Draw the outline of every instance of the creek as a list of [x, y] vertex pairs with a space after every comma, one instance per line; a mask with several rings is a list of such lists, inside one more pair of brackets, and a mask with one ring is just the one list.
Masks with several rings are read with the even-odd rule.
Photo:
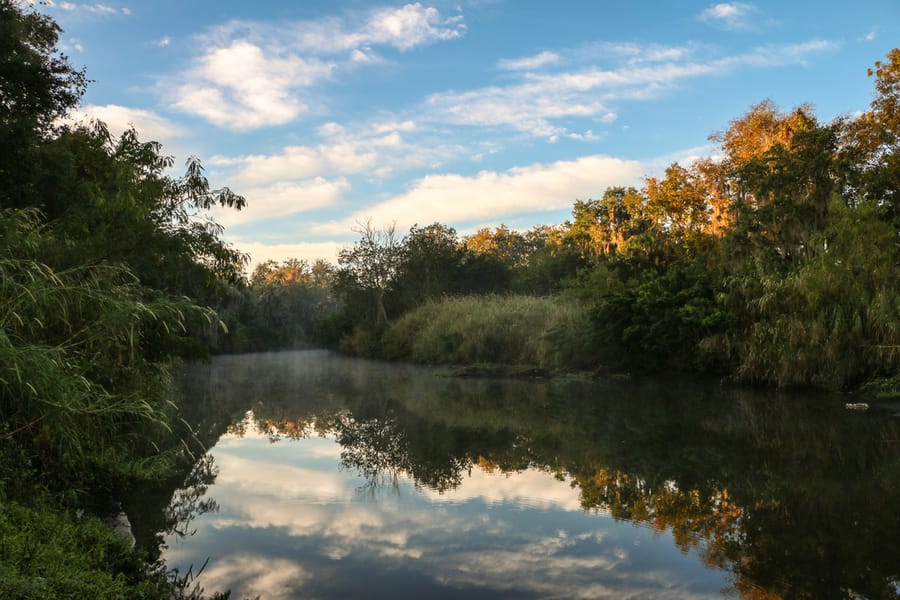
[[846, 397], [753, 391], [686, 379], [523, 379], [450, 377], [443, 370], [340, 357], [323, 350], [220, 357], [185, 370], [181, 394], [183, 411], [209, 449], [188, 475], [126, 502], [139, 544], [157, 549], [170, 567], [194, 573], [205, 563], [195, 581], [207, 591], [230, 590], [232, 598], [666, 598], [772, 597], [777, 598], [900, 598], [900, 419], [886, 412], [845, 410]]

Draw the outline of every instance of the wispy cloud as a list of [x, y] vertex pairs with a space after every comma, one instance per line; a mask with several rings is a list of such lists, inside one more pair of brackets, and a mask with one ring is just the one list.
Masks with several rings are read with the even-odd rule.
[[761, 13], [755, 5], [741, 2], [732, 2], [730, 3], [718, 3], [710, 6], [700, 13], [700, 19], [710, 25], [728, 30], [750, 30], [756, 26], [754, 20]]
[[193, 66], [180, 76], [170, 105], [175, 109], [199, 116], [220, 127], [236, 130], [248, 130], [291, 122], [309, 109], [308, 102], [302, 99], [311, 87], [333, 77], [340, 67], [351, 69], [360, 64], [372, 64], [384, 62], [374, 48], [387, 47], [402, 51], [437, 42], [451, 40], [465, 35], [466, 27], [460, 15], [445, 17], [436, 9], [416, 3], [394, 8], [378, 8], [341, 19], [335, 18], [280, 24], [233, 21], [211, 29], [201, 39], [202, 49]]
[[[322, 125], [316, 130], [321, 142], [314, 145], [299, 145], [285, 146], [277, 153], [235, 156], [215, 156], [210, 161], [211, 165], [224, 168], [229, 171], [228, 184], [240, 189], [266, 182], [283, 182], [307, 178], [315, 175], [332, 176], [362, 175], [377, 179], [386, 177], [398, 171], [433, 165], [458, 154], [460, 148], [421, 134], [416, 123], [410, 120], [377, 121], [346, 126], [331, 121]], [[411, 142], [407, 137], [419, 135], [420, 139]]]
[[[44, 0], [39, 3], [51, 9], [57, 9], [72, 13], [90, 14], [104, 16], [124, 15], [126, 16], [131, 14], [131, 10], [125, 6], [119, 8], [105, 4], [99, 3], [93, 3], [73, 2], [62, 0]], [[39, 2], [25, 1], [19, 3], [33, 6]]]
[[323, 177], [315, 177], [298, 181], [279, 181], [252, 187], [242, 187], [235, 190], [248, 199], [247, 207], [240, 211], [218, 209], [212, 210], [212, 215], [216, 222], [227, 227], [279, 218], [333, 206], [339, 202], [343, 193], [350, 189], [350, 184], [344, 177], [330, 180]]
[[617, 118], [615, 104], [627, 100], [645, 100], [656, 98], [685, 80], [727, 74], [741, 68], [766, 68], [805, 63], [810, 57], [836, 49], [839, 44], [826, 40], [813, 40], [799, 44], [759, 47], [742, 54], [720, 57], [713, 56], [701, 57], [698, 53], [712, 54], [712, 50], [686, 46], [674, 46], [626, 44], [597, 44], [589, 50], [572, 51], [572, 56], [585, 55], [593, 57], [602, 54], [606, 60], [618, 63], [617, 67], [603, 68], [590, 64], [562, 70], [535, 69], [519, 71], [517, 81], [504, 85], [489, 86], [472, 90], [435, 93], [427, 98], [424, 109], [429, 118], [439, 122], [480, 127], [505, 127], [554, 141], [564, 136], [577, 137], [564, 123], [573, 119], [589, 119], [594, 122], [609, 123]]
[[69, 38], [60, 42], [60, 48], [65, 52], [78, 52], [80, 53], [84, 51], [84, 47], [82, 41], [78, 38]]
[[437, 41], [445, 41], [460, 37], [465, 33], [466, 27], [461, 16], [442, 17], [437, 9], [432, 7], [423, 7], [419, 2], [398, 8], [382, 8], [373, 10], [363, 28], [357, 33], [347, 36], [354, 46], [365, 44], [384, 44], [393, 46], [401, 50], [408, 50], [414, 47]]
[[547, 50], [536, 55], [517, 59], [504, 59], [498, 62], [498, 68], [505, 70], [534, 70], [544, 66], [558, 62], [560, 58], [559, 54]]

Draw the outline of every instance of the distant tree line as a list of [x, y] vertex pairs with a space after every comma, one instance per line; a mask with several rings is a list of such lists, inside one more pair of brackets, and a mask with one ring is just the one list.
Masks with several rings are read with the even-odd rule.
[[[278, 329], [262, 339], [290, 345], [301, 339], [364, 355], [452, 363], [467, 360], [449, 347], [447, 353], [412, 353], [412, 345], [447, 344], [439, 340], [410, 339], [398, 346], [397, 338], [423, 335], [403, 323], [425, 309], [435, 319], [435, 304], [463, 295], [483, 299], [469, 309], [507, 319], [516, 304], [497, 305], [499, 296], [520, 295], [550, 297], [557, 303], [576, 302], [587, 316], [553, 338], [576, 369], [592, 365], [631, 370], [669, 369], [725, 375], [738, 381], [775, 386], [846, 388], [872, 379], [896, 377], [900, 363], [900, 206], [900, 49], [894, 49], [869, 72], [876, 85], [870, 110], [823, 124], [808, 105], [784, 112], [770, 101], [762, 101], [711, 138], [719, 147], [715, 157], [669, 166], [661, 177], [647, 177], [642, 188], [609, 187], [599, 199], [575, 200], [570, 221], [519, 232], [502, 225], [462, 237], [444, 224], [415, 225], [401, 238], [394, 228], [360, 224], [358, 242], [341, 252], [337, 267], [317, 266], [319, 277], [305, 264], [305, 277], [267, 276], [291, 267], [291, 263], [261, 265], [250, 286], [252, 301], [272, 312], [254, 310], [257, 333]], [[476, 338], [486, 328], [478, 326], [469, 333]], [[531, 320], [536, 336], [544, 325]]]

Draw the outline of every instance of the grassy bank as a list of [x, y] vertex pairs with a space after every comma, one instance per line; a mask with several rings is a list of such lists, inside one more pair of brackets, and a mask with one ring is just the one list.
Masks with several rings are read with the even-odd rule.
[[509, 296], [471, 296], [430, 301], [405, 314], [386, 329], [381, 340], [381, 351], [385, 358], [428, 364], [459, 365], [494, 364], [536, 368], [553, 371], [589, 368], [593, 366], [589, 346], [587, 313], [580, 304], [547, 297]]

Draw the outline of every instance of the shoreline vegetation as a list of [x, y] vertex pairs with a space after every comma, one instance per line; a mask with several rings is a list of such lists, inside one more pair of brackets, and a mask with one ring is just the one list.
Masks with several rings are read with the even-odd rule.
[[142, 141], [133, 129], [115, 138], [102, 123], [59, 124], [78, 105], [89, 81], [56, 47], [62, 31], [52, 19], [14, 0], [0, 0], [0, 346], [0, 597], [201, 598], [204, 592], [154, 560], [154, 549], [134, 549], [100, 522], [132, 488], [185, 478], [209, 442], [185, 420], [173, 395], [173, 374], [181, 362], [206, 358], [211, 354], [323, 346], [359, 356], [445, 365], [467, 375], [659, 372], [689, 373], [775, 388], [860, 389], [885, 399], [898, 398], [900, 358], [900, 48], [870, 70], [876, 89], [870, 111], [822, 124], [807, 105], [787, 112], [764, 100], [714, 138], [721, 154], [647, 178], [642, 188], [609, 188], [599, 199], [575, 200], [571, 221], [518, 232], [501, 225], [461, 238], [446, 224], [415, 225], [401, 238], [394, 228], [360, 224], [358, 241], [340, 254], [338, 264], [293, 260], [263, 263], [246, 279], [247, 257], [223, 241], [223, 228], [207, 217], [212, 207], [240, 210], [248, 201], [230, 189], [211, 187], [198, 158], [190, 157], [180, 178], [167, 175], [174, 162], [155, 141]]
[[719, 144], [715, 154], [686, 166], [672, 163], [661, 177], [647, 177], [642, 188], [609, 187], [599, 199], [575, 200], [570, 221], [519, 232], [502, 225], [462, 237], [446, 224], [415, 225], [402, 237], [395, 227], [358, 223], [358, 240], [340, 253], [338, 265], [294, 259], [257, 265], [249, 284], [220, 313], [232, 332], [215, 351], [225, 352], [325, 346], [356, 356], [450, 366], [492, 364], [490, 371], [641, 373], [688, 373], [751, 386], [852, 392], [890, 400], [900, 395], [900, 205], [900, 48], [869, 70], [876, 88], [870, 111], [821, 123], [808, 104], [785, 112], [766, 99], [709, 138]]

